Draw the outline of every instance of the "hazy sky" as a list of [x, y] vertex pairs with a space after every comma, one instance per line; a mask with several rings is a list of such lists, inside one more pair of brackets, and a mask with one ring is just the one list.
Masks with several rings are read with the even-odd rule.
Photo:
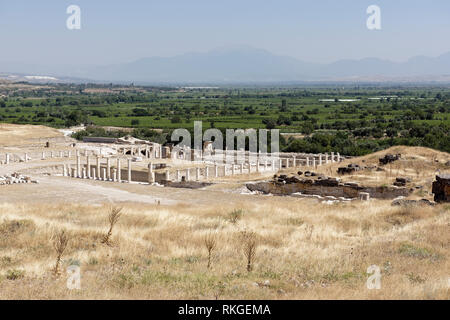
[[[0, 0], [0, 61], [11, 61], [35, 64], [105, 64], [131, 61], [142, 57], [159, 56], [170, 56], [195, 51], [203, 52], [219, 47], [233, 45], [247, 45], [268, 50], [276, 54], [287, 55], [307, 61], [329, 62], [344, 58], [377, 57], [400, 61], [416, 55], [434, 56], [450, 51], [450, 0], [369, 0], [275, 0], [129, 0], [125, 1], [87, 0], [44, 0], [34, 1], [16, 0], [12, 1]], [[366, 9], [372, 3], [381, 7], [382, 31], [371, 31], [366, 28]], [[81, 30], [67, 30], [66, 25], [66, 8], [73, 3], [81, 7]]]

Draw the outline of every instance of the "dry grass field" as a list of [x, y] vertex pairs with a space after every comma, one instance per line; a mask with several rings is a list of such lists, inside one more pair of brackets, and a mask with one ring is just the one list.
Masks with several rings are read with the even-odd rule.
[[[274, 198], [264, 204], [238, 203], [210, 206], [175, 205], [171, 206], [124, 204], [122, 213], [112, 231], [110, 240], [105, 244], [104, 238], [109, 228], [108, 216], [111, 209], [110, 204], [91, 206], [75, 204], [52, 204], [36, 206], [4, 203], [0, 207], [0, 298], [5, 299], [286, 299], [449, 299], [450, 205], [442, 205], [431, 208], [394, 208], [387, 202], [326, 205], [306, 200], [284, 203], [281, 198]], [[56, 236], [62, 230], [66, 230], [69, 238], [67, 248], [63, 253], [59, 275], [53, 274], [57, 253], [53, 245]], [[380, 290], [370, 290], [366, 288], [367, 268], [371, 265], [379, 265], [382, 275]], [[75, 264], [81, 267], [81, 290], [67, 290], [67, 267]], [[254, 251], [248, 268], [249, 245]], [[208, 248], [212, 249], [208, 268]]]
[[0, 123], [0, 147], [7, 146], [15, 146], [28, 145], [34, 143], [38, 140], [42, 140], [49, 139], [62, 136], [62, 133], [55, 129], [44, 126], [26, 125], [14, 125], [10, 124]]

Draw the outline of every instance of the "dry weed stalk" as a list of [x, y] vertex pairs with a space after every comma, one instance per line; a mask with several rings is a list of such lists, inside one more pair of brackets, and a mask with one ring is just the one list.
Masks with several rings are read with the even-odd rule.
[[212, 255], [217, 246], [217, 235], [214, 233], [209, 233], [205, 236], [204, 243], [206, 248], [208, 252], [208, 261], [207, 268], [210, 269], [211, 265], [211, 261]]
[[241, 233], [241, 237], [243, 248], [243, 252], [246, 259], [247, 267], [247, 271], [249, 272], [253, 270], [253, 265], [256, 254], [256, 249], [258, 244], [257, 240], [257, 236], [256, 233], [247, 231], [242, 231]]
[[59, 274], [59, 267], [61, 260], [63, 254], [67, 246], [69, 240], [69, 236], [65, 230], [62, 230], [55, 235], [53, 239], [53, 246], [57, 254], [57, 257], [54, 269], [54, 274], [57, 275]]
[[110, 239], [111, 239], [113, 227], [118, 221], [122, 214], [122, 212], [121, 212], [123, 208], [119, 207], [112, 207], [109, 214], [108, 218], [109, 224], [110, 226], [107, 234], [106, 234], [102, 240], [102, 243], [109, 245], [111, 245]]
[[314, 229], [314, 226], [312, 225], [308, 225], [306, 228], [306, 236], [307, 240], [311, 240]]

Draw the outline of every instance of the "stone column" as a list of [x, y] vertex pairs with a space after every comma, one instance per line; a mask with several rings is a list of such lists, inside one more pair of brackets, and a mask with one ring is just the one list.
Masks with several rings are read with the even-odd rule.
[[312, 161], [313, 159], [313, 168], [316, 168], [316, 160], [314, 156], [313, 157]]
[[205, 178], [208, 179], [209, 177], [209, 168], [207, 165], [205, 168]]
[[112, 180], [113, 182], [117, 181], [117, 169], [113, 169], [113, 175]]
[[272, 160], [271, 167], [272, 165], [272, 171], [273, 171], [277, 170], [275, 168], [275, 160]]
[[102, 171], [103, 181], [107, 181], [107, 175], [106, 168], [102, 168]]
[[328, 153], [326, 153], [325, 156], [325, 163], [328, 164], [329, 163], [328, 158]]
[[6, 155], [5, 164], [9, 164], [10, 162], [10, 154], [7, 153]]
[[96, 177], [96, 167], [92, 167], [92, 177], [95, 181]]
[[231, 173], [233, 177], [235, 174], [235, 166], [234, 162], [231, 166], [231, 172], [233, 173]]
[[214, 167], [214, 177], [217, 178], [218, 176], [218, 166], [215, 162]]
[[90, 158], [88, 155], [86, 158], [87, 177], [88, 178], [90, 179], [91, 177], [90, 162]]
[[259, 169], [260, 163], [258, 159], [256, 162], [256, 172], [259, 173], [260, 171], [260, 167]]
[[128, 159], [128, 174], [127, 178], [129, 183], [133, 182], [132, 181], [131, 175], [132, 173], [132, 166], [131, 161], [132, 163], [131, 159]]
[[85, 179], [86, 179], [87, 175], [86, 172], [86, 168], [83, 168], [82, 171], [82, 178]]
[[180, 170], [176, 170], [176, 182], [180, 181]]
[[241, 163], [240, 166], [240, 174], [243, 174], [244, 172], [244, 163]]
[[80, 157], [81, 156], [77, 155], [76, 160], [76, 177], [79, 178], [81, 177], [81, 170]]
[[53, 158], [54, 158], [54, 155], [52, 150], [50, 153], [50, 157]]
[[186, 181], [190, 181], [190, 169], [187, 169], [186, 172]]
[[199, 181], [200, 179], [200, 169], [198, 166], [196, 169], [196, 181]]
[[306, 166], [309, 167], [310, 165], [309, 157], [306, 157]]
[[159, 158], [162, 159], [162, 145], [160, 145], [159, 148]]
[[279, 170], [283, 169], [282, 168], [282, 159], [279, 159]]
[[45, 152], [42, 152], [42, 160], [45, 160]]
[[340, 162], [341, 161], [340, 157], [340, 153], [338, 151], [337, 154], [337, 162]]
[[320, 154], [319, 157], [319, 166], [323, 165], [322, 164], [322, 154]]
[[66, 166], [67, 165], [63, 164], [63, 176], [66, 177], [67, 175], [67, 171]]
[[24, 162], [28, 162], [28, 155], [29, 154], [25, 153], [24, 158]]
[[332, 152], [331, 155], [331, 162], [334, 163], [335, 161], [334, 152]]
[[69, 150], [68, 153], [68, 157], [71, 158], [71, 150]]
[[101, 177], [101, 170], [100, 172], [101, 164], [101, 160], [100, 156], [97, 155], [96, 170], [98, 177], [99, 180]]
[[107, 168], [106, 170], [107, 174], [106, 178], [107, 180], [111, 180], [111, 160], [108, 156], [107, 161]]
[[170, 177], [170, 173], [169, 170], [166, 170], [166, 176], [165, 180], [168, 181], [169, 181]]
[[117, 160], [117, 181], [120, 182], [122, 181], [121, 174], [121, 160], [119, 157]]
[[153, 173], [153, 167], [152, 163], [149, 163], [148, 166], [148, 183], [151, 184], [154, 182]]

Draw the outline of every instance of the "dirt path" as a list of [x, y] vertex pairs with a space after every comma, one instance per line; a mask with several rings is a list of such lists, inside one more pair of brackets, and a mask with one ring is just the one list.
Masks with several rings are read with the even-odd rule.
[[109, 202], [127, 202], [153, 204], [159, 203], [165, 205], [184, 203], [187, 205], [206, 204], [216, 203], [218, 205], [231, 202], [265, 201], [267, 197], [239, 193], [238, 189], [243, 187], [242, 184], [231, 181], [226, 183], [214, 185], [203, 189], [190, 189], [162, 187], [138, 183], [117, 183], [69, 178], [55, 175], [45, 175], [41, 172], [52, 172], [51, 167], [61, 165], [60, 161], [35, 161], [24, 163], [14, 163], [7, 166], [0, 166], [0, 175], [9, 174], [19, 172], [38, 180], [39, 184], [23, 184], [0, 186], [0, 202], [34, 202], [38, 203], [57, 202], [78, 202], [94, 204]]

